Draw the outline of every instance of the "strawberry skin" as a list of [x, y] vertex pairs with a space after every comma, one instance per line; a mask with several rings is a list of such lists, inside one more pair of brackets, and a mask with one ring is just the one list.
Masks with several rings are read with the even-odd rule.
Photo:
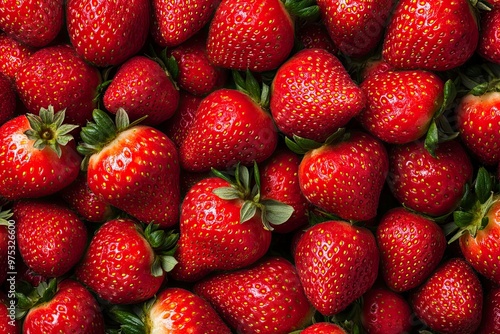
[[302, 334], [347, 334], [347, 333], [343, 328], [336, 324], [327, 322], [318, 322], [314, 324], [307, 327], [299, 333]]
[[325, 26], [323, 22], [319, 21], [320, 22], [307, 22], [297, 27], [296, 37], [300, 42], [304, 48], [309, 49], [317, 48], [324, 49], [335, 55], [340, 51], [338, 49], [331, 39]]
[[253, 266], [233, 272], [218, 274], [197, 282], [194, 287], [194, 292], [210, 302], [218, 313], [222, 316], [231, 327], [241, 333], [267, 333], [271, 334], [286, 333], [302, 328], [310, 321], [313, 309], [305, 295], [295, 268], [290, 262], [280, 257], [273, 257], [259, 262]]
[[396, 68], [405, 69], [421, 69], [443, 71], [458, 67], [466, 62], [473, 54], [478, 44], [479, 36], [478, 24], [468, 0], [455, 0], [444, 3], [431, 0], [401, 0], [396, 6], [386, 32], [382, 53], [385, 60]]
[[479, 43], [477, 48], [477, 52], [480, 56], [489, 61], [500, 65], [500, 37], [497, 32], [500, 28], [500, 7], [498, 4], [492, 8], [491, 11], [483, 13], [481, 17], [481, 23], [480, 36]]
[[496, 286], [490, 289], [485, 296], [484, 300], [483, 313], [482, 320], [480, 328], [476, 334], [492, 334], [500, 332], [500, 287]]
[[371, 232], [365, 228], [357, 227], [343, 221], [326, 221], [309, 228], [299, 239], [294, 256], [296, 267], [307, 297], [315, 308], [323, 315], [330, 316], [339, 313], [355, 300], [363, 295], [374, 283], [378, 275], [379, 255], [375, 238]]
[[21, 329], [20, 321], [16, 320], [12, 323], [10, 316], [10, 312], [9, 307], [12, 307], [10, 303], [12, 299], [8, 299], [6, 294], [2, 291], [0, 291], [0, 332], [8, 334], [17, 334], [21, 333], [20, 327]]
[[270, 109], [277, 126], [281, 132], [288, 136], [296, 135], [321, 142], [338, 129], [346, 124], [364, 108], [366, 100], [363, 92], [352, 80], [339, 59], [324, 49], [306, 49], [297, 53], [278, 69], [272, 84], [272, 91], [270, 103]]
[[29, 58], [34, 51], [34, 49], [20, 42], [14, 38], [4, 33], [0, 33], [0, 71], [9, 77], [12, 82], [16, 81], [15, 80], [15, 76], [21, 65], [27, 58]]
[[1, 125], [14, 116], [16, 109], [16, 104], [17, 98], [12, 84], [10, 80], [7, 76], [0, 72], [0, 101], [3, 101], [0, 107], [0, 125]]

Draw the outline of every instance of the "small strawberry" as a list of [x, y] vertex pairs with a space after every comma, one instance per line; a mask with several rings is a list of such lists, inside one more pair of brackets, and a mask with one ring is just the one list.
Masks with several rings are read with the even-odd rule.
[[393, 334], [410, 333], [412, 326], [411, 320], [412, 318], [412, 310], [407, 300], [401, 295], [395, 292], [385, 288], [372, 288], [363, 295], [363, 300], [361, 320], [364, 328], [368, 334]]
[[163, 133], [152, 127], [129, 122], [128, 116], [123, 109], [119, 109], [115, 118], [116, 125], [104, 111], [96, 109], [93, 113], [94, 122], [89, 122], [82, 130], [81, 135], [83, 142], [77, 148], [79, 152], [85, 156], [83, 166], [87, 171], [87, 182], [90, 190], [104, 201], [146, 223], [155, 222], [163, 227], [174, 226], [178, 221], [180, 194], [179, 183], [180, 171], [177, 150], [174, 143]]
[[25, 200], [16, 202], [13, 207], [13, 218], [16, 223], [16, 231], [17, 245], [24, 262], [30, 268], [35, 272], [46, 277], [59, 277], [70, 271], [81, 260], [87, 245], [87, 228], [75, 213], [65, 206], [44, 199], [42, 200]]
[[322, 21], [314, 22], [306, 22], [301, 25], [298, 25], [296, 32], [296, 37], [300, 42], [304, 48], [309, 49], [324, 49], [336, 56], [339, 51], [331, 39], [325, 26]]
[[399, 292], [407, 291], [422, 284], [436, 268], [443, 257], [447, 244], [444, 232], [439, 225], [432, 220], [412, 212], [402, 207], [397, 207], [386, 212], [380, 221], [376, 231], [376, 236], [381, 258], [381, 273], [387, 286], [393, 290]]
[[89, 62], [99, 67], [103, 67], [120, 64], [141, 50], [148, 36], [151, 11], [150, 0], [128, 0], [95, 2], [91, 0], [68, 0], [66, 6], [66, 21], [70, 40], [77, 53]]
[[157, 125], [171, 117], [177, 109], [179, 101], [179, 93], [168, 72], [159, 63], [154, 60], [144, 56], [134, 56], [124, 62], [118, 70], [111, 83], [106, 90], [103, 97], [104, 106], [111, 113], [116, 114], [118, 109], [122, 108], [126, 110], [131, 120], [136, 120], [147, 115], [147, 118], [141, 123], [149, 125]]
[[4, 123], [0, 128], [0, 163], [2, 167], [0, 171], [0, 196], [13, 200], [23, 198], [40, 197], [53, 194], [69, 185], [78, 176], [81, 159], [71, 142], [73, 138], [69, 133], [77, 127], [67, 124], [63, 124], [65, 112], [61, 111], [55, 114], [53, 106], [48, 109], [40, 109], [40, 116], [29, 114], [18, 116]]
[[484, 300], [482, 320], [481, 325], [476, 334], [494, 334], [500, 332], [500, 287], [494, 287], [489, 290], [485, 296]]
[[471, 160], [458, 140], [449, 140], [438, 145], [434, 157], [426, 148], [423, 141], [417, 141], [397, 146], [393, 146], [389, 151], [390, 169], [387, 181], [393, 195], [402, 205], [417, 212], [436, 217], [448, 214], [457, 207], [465, 191], [466, 184], [471, 181], [473, 172]]
[[170, 271], [176, 262], [171, 255], [179, 235], [159, 229], [157, 225], [150, 224], [145, 229], [131, 219], [114, 219], [103, 224], [94, 235], [82, 260], [76, 269], [76, 278], [104, 300], [114, 304], [129, 304], [142, 302], [152, 297], [157, 293], [165, 279], [167, 271]]
[[411, 295], [410, 303], [417, 316], [431, 329], [440, 333], [465, 333], [472, 334], [478, 329], [482, 317], [483, 291], [479, 280], [472, 268], [468, 265], [466, 261], [460, 258], [453, 258], [440, 265], [440, 266], [418, 290]]
[[0, 72], [8, 76], [12, 83], [15, 81], [15, 76], [21, 65], [26, 59], [30, 57], [35, 50], [32, 48], [20, 42], [12, 37], [0, 32]]
[[304, 334], [347, 334], [347, 333], [343, 328], [336, 324], [327, 322], [318, 322], [316, 323], [311, 325], [307, 327], [303, 330], [297, 333]]
[[350, 57], [363, 57], [370, 53], [379, 43], [383, 36], [385, 27], [394, 4], [396, 0], [356, 0], [347, 2], [336, 0], [317, 0], [322, 18], [329, 33], [335, 44], [342, 53]]
[[363, 92], [350, 77], [340, 60], [326, 50], [320, 49], [305, 49], [294, 55], [278, 69], [271, 86], [272, 92], [270, 102], [270, 110], [279, 130], [289, 137], [294, 135], [322, 142], [339, 128], [344, 126], [364, 108], [366, 100]]
[[41, 1], [25, 1], [5, 0], [0, 3], [0, 30], [1, 30], [23, 43], [35, 47], [44, 47], [54, 40], [62, 28], [63, 24], [64, 8], [64, 0], [59, 0], [51, 1], [47, 0]]
[[500, 64], [500, 37], [498, 34], [500, 27], [500, 5], [496, 4], [498, 5], [492, 7], [491, 11], [483, 12], [480, 21], [481, 26], [479, 39], [479, 43], [477, 49], [477, 53], [482, 57], [488, 61], [498, 64]]
[[273, 257], [261, 261], [253, 266], [233, 272], [217, 274], [196, 283], [193, 288], [195, 293], [206, 299], [231, 327], [241, 333], [268, 333], [272, 334], [285, 333], [302, 328], [311, 321], [313, 309], [305, 295], [295, 268], [290, 262], [280, 257]]
[[355, 226], [343, 221], [332, 221], [323, 222], [309, 228], [299, 239], [294, 256], [296, 267], [307, 297], [315, 308], [322, 314], [326, 316], [334, 315], [346, 309], [348, 305], [368, 291], [375, 281], [378, 275], [379, 255], [374, 235], [367, 229]]
[[0, 107], [0, 125], [1, 125], [14, 116], [16, 109], [17, 98], [15, 93], [14, 88], [10, 80], [7, 76], [0, 72], [0, 100], [3, 101]]
[[91, 117], [92, 111], [95, 107], [94, 98], [97, 92], [97, 88], [101, 81], [99, 71], [87, 63], [77, 55], [74, 49], [68, 45], [58, 45], [41, 49], [31, 55], [20, 67], [15, 80], [16, 88], [20, 98], [30, 113], [37, 114], [41, 108], [47, 108], [50, 104], [57, 110], [66, 109], [66, 118], [73, 124], [83, 126]]
[[383, 56], [386, 61], [395, 67], [401, 69], [419, 69], [442, 71], [453, 69], [463, 64], [473, 55], [479, 41], [479, 29], [477, 19], [469, 0], [450, 1], [443, 3], [430, 0], [403, 0], [398, 2], [391, 17], [383, 43]]

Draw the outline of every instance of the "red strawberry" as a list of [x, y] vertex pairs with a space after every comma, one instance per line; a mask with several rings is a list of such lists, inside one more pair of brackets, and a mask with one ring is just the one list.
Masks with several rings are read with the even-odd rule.
[[311, 321], [313, 309], [305, 295], [295, 268], [292, 264], [283, 258], [273, 257], [262, 261], [250, 267], [233, 272], [218, 274], [197, 282], [194, 287], [194, 292], [210, 302], [215, 309], [231, 327], [241, 333], [289, 333], [294, 330], [302, 328]]
[[417, 141], [402, 145], [392, 147], [389, 153], [390, 169], [387, 181], [393, 195], [403, 206], [421, 213], [432, 216], [441, 216], [449, 213], [457, 207], [464, 193], [466, 183], [472, 180], [472, 164], [470, 158], [457, 140], [451, 140], [440, 144], [435, 151], [435, 158], [425, 147], [423, 141]]
[[432, 220], [412, 212], [402, 207], [396, 207], [385, 213], [377, 227], [376, 236], [381, 258], [381, 273], [387, 286], [393, 290], [399, 292], [407, 291], [422, 284], [438, 266], [446, 249], [447, 243], [443, 229]]
[[363, 295], [362, 317], [361, 318], [363, 326], [368, 334], [391, 334], [410, 333], [412, 326], [411, 322], [412, 316], [412, 311], [410, 306], [406, 299], [401, 295], [388, 289], [382, 288], [372, 288]]
[[93, 111], [94, 123], [89, 123], [82, 129], [81, 136], [84, 142], [76, 148], [85, 156], [84, 166], [87, 170], [87, 181], [89, 189], [96, 195], [111, 205], [124, 211], [145, 223], [153, 222], [164, 227], [175, 225], [178, 221], [180, 197], [179, 181], [180, 171], [177, 150], [174, 143], [164, 134], [157, 129], [144, 125], [130, 124], [126, 113], [123, 109], [119, 109], [116, 116], [116, 125], [105, 112], [98, 109]]
[[357, 119], [365, 130], [385, 142], [393, 144], [402, 144], [417, 140], [426, 133], [434, 116], [441, 106], [444, 94], [444, 82], [434, 73], [421, 70], [411, 70], [406, 71], [388, 71], [370, 76], [360, 85], [367, 98], [366, 107], [357, 115]]
[[396, 6], [388, 26], [383, 44], [383, 56], [385, 60], [396, 68], [405, 69], [421, 69], [443, 71], [455, 68], [463, 64], [473, 55], [479, 40], [479, 32], [477, 19], [468, 0], [449, 1], [445, 3], [438, 2], [431, 0], [401, 0]]
[[307, 22], [297, 27], [296, 37], [301, 43], [304, 48], [309, 49], [319, 48], [320, 49], [324, 49], [333, 54], [336, 55], [339, 51], [331, 39], [325, 26], [323, 22], [319, 21], [320, 22]]
[[309, 228], [299, 239], [294, 256], [297, 271], [308, 298], [314, 307], [323, 315], [330, 316], [339, 313], [355, 300], [363, 295], [374, 283], [377, 277], [379, 262], [379, 255], [375, 238], [371, 232], [364, 228], [355, 226], [343, 221], [326, 221]]
[[64, 6], [64, 0], [51, 1], [47, 0], [41, 1], [25, 1], [5, 0], [0, 3], [0, 29], [25, 44], [35, 47], [42, 47], [47, 45], [54, 40], [63, 26]]
[[341, 52], [350, 57], [360, 57], [365, 56], [371, 52], [378, 44], [383, 36], [387, 20], [394, 4], [396, 0], [357, 0], [348, 2], [336, 0], [319, 0], [317, 2], [325, 25], [332, 39]]
[[57, 110], [66, 109], [66, 117], [72, 124], [83, 125], [91, 118], [92, 111], [95, 107], [93, 100], [97, 92], [97, 88], [100, 83], [100, 75], [98, 70], [88, 64], [78, 56], [73, 48], [67, 45], [59, 45], [41, 49], [33, 54], [21, 65], [16, 75], [16, 87], [20, 98], [30, 113], [37, 114], [41, 108], [47, 108], [50, 104]]
[[300, 331], [300, 334], [347, 334], [347, 333], [343, 328], [336, 324], [327, 322], [319, 322], [306, 327], [304, 330]]
[[54, 108], [40, 110], [40, 116], [30, 114], [18, 116], [4, 123], [0, 128], [0, 163], [2, 167], [0, 171], [0, 196], [11, 199], [40, 197], [55, 193], [73, 182], [79, 173], [81, 158], [70, 141], [73, 137], [68, 133], [76, 127], [66, 124], [62, 124], [64, 120], [64, 110], [54, 114]]
[[365, 97], [362, 91], [353, 81], [342, 64], [334, 55], [323, 49], [306, 49], [294, 55], [278, 69], [272, 84], [272, 92], [270, 102], [270, 109], [277, 126], [281, 132], [288, 136], [294, 135], [322, 142], [339, 128], [344, 126], [365, 107]]
[[16, 334], [20, 333], [20, 327], [19, 321], [17, 321], [15, 317], [16, 309], [16, 301], [13, 297], [15, 296], [9, 296], [12, 298], [8, 298], [4, 293], [0, 291], [0, 332], [7, 334]]
[[489, 11], [482, 14], [480, 22], [481, 26], [480, 32], [479, 43], [477, 48], [477, 52], [480, 56], [489, 61], [500, 65], [500, 37], [497, 32], [500, 28], [500, 5], [497, 4]]
[[144, 116], [148, 116], [143, 122], [143, 124], [152, 125], [157, 125], [171, 117], [177, 109], [179, 101], [179, 93], [168, 73], [159, 63], [154, 60], [144, 56], [136, 56], [129, 59], [120, 67], [106, 91], [103, 98], [104, 105], [107, 110], [114, 114], [121, 108], [126, 110], [131, 120], [136, 120]]
[[1, 125], [14, 116], [16, 109], [16, 103], [17, 99], [15, 91], [13, 86], [10, 80], [7, 76], [0, 72], [0, 101], [3, 101], [0, 107], [0, 125]]
[[81, 260], [87, 245], [87, 231], [84, 224], [75, 213], [65, 206], [46, 200], [25, 200], [16, 202], [13, 207], [14, 219], [16, 223], [16, 229], [17, 245], [24, 262], [29, 267], [38, 274], [48, 277], [59, 277], [70, 271]]
[[155, 42], [162, 47], [171, 47], [179, 45], [187, 40], [194, 35], [209, 22], [220, 0], [200, 0], [177, 2], [169, 0], [152, 0], [152, 15], [151, 34]]
[[477, 334], [494, 334], [500, 332], [500, 287], [494, 287], [486, 294], [484, 300], [482, 322]]
[[27, 58], [29, 58], [34, 51], [34, 49], [20, 42], [12, 37], [7, 35], [4, 33], [0, 33], [0, 72], [8, 76], [11, 81], [14, 82], [15, 76], [21, 65]]
[[480, 324], [482, 316], [483, 292], [480, 282], [472, 268], [467, 264], [465, 260], [458, 258], [452, 258], [440, 266], [422, 286], [411, 296], [410, 303], [417, 316], [428, 326], [433, 330], [440, 333], [467, 333], [472, 334], [477, 330]]
[[151, 11], [149, 0], [128, 0], [96, 2], [92, 0], [69, 0], [66, 5], [66, 14], [67, 28], [70, 40], [75, 49], [83, 58], [97, 66], [102, 67], [120, 64], [138, 52], [144, 45], [148, 36]]
[[360, 81], [363, 82], [371, 75], [380, 74], [392, 70], [394, 70], [393, 66], [388, 63], [383, 59], [379, 56], [375, 56], [368, 59], [364, 64], [360, 72]]
[[318, 148], [307, 151], [303, 158], [299, 167], [299, 183], [303, 194], [312, 204], [323, 210], [347, 220], [358, 220], [362, 221], [371, 219], [376, 216], [380, 196], [388, 170], [388, 156], [383, 144], [370, 135], [354, 130], [345, 141], [323, 145]]
[[114, 304], [129, 304], [142, 302], [152, 297], [157, 293], [165, 279], [167, 273], [175, 263], [169, 252], [177, 239], [177, 235], [160, 230], [151, 224], [145, 229], [131, 219], [114, 219], [103, 224], [93, 237], [83, 259], [76, 269], [76, 278], [88, 287], [104, 300]]
[[25, 314], [22, 326], [24, 333], [91, 333], [100, 334], [105, 332], [104, 322], [104, 318], [99, 305], [91, 293], [81, 284], [71, 279], [66, 279], [56, 283], [56, 279], [52, 279], [49, 283], [43, 283], [31, 293], [20, 300], [19, 309]]

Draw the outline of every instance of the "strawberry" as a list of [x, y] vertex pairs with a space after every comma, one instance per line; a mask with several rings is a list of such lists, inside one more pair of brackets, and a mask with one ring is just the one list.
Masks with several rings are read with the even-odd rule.
[[48, 277], [59, 277], [70, 271], [80, 260], [84, 254], [87, 243], [87, 230], [84, 224], [75, 213], [65, 206], [46, 199], [38, 199], [36, 200], [25, 200], [16, 202], [13, 207], [14, 219], [16, 223], [16, 236], [18, 249], [26, 265], [38, 274]]
[[301, 25], [297, 25], [296, 37], [300, 42], [304, 48], [308, 49], [312, 49], [317, 48], [326, 50], [334, 55], [338, 54], [339, 51], [336, 45], [332, 41], [324, 24], [322, 21], [313, 22], [307, 21]]
[[405, 144], [416, 140], [426, 134], [434, 115], [440, 110], [444, 97], [444, 82], [434, 73], [422, 70], [403, 70], [399, 71], [388, 71], [370, 76], [360, 85], [367, 98], [366, 107], [357, 115], [357, 119], [365, 130], [385, 142], [393, 144]]
[[173, 47], [181, 44], [186, 41], [209, 23], [216, 8], [221, 0], [199, 0], [178, 2], [170, 0], [152, 0], [152, 11], [151, 34], [155, 43], [162, 47]]
[[30, 113], [37, 114], [41, 108], [47, 108], [50, 104], [57, 110], [66, 109], [66, 117], [72, 124], [83, 125], [91, 118], [91, 113], [95, 106], [94, 98], [101, 80], [99, 71], [80, 58], [72, 47], [68, 45], [58, 45], [44, 48], [32, 54], [20, 67], [15, 80], [16, 88], [20, 98]]
[[276, 225], [285, 222], [292, 214], [293, 210], [291, 206], [269, 199], [262, 199], [260, 191], [258, 168], [254, 166], [255, 187], [251, 185], [251, 174], [245, 166], [237, 165], [235, 172], [235, 179], [214, 170], [216, 175], [201, 180], [189, 189], [181, 205], [180, 226], [180, 237], [175, 257], [178, 261], [171, 274], [175, 280], [193, 282], [198, 280], [215, 271], [239, 269], [251, 265], [261, 258], [268, 251], [271, 241], [272, 224]]
[[480, 324], [482, 316], [483, 291], [479, 280], [472, 268], [468, 265], [466, 261], [460, 258], [452, 258], [439, 266], [438, 268], [418, 290], [411, 295], [410, 303], [415, 313], [430, 329], [440, 333], [474, 333], [478, 328]]
[[29, 58], [34, 51], [34, 49], [20, 42], [12, 37], [0, 32], [0, 72], [8, 76], [12, 83], [15, 81], [15, 76], [22, 63], [28, 58]]
[[[325, 144], [313, 149], [307, 150], [299, 166], [298, 178], [301, 190], [304, 195], [314, 206], [347, 220], [356, 220], [363, 221], [371, 219], [376, 216], [380, 196], [388, 170], [388, 156], [386, 150], [380, 141], [368, 134], [358, 131], [352, 131], [345, 140]], [[299, 149], [294, 148], [295, 151], [300, 151], [300, 139], [299, 142]]]
[[477, 19], [469, 1], [465, 0], [450, 1], [443, 3], [430, 0], [402, 0], [397, 3], [388, 25], [384, 40], [382, 53], [385, 60], [390, 64], [399, 69], [418, 69], [443, 71], [452, 69], [462, 65], [473, 55], [479, 41], [479, 29]]
[[396, 207], [386, 212], [380, 221], [376, 231], [376, 237], [381, 259], [381, 273], [385, 282], [390, 289], [399, 292], [407, 291], [421, 285], [437, 267], [443, 257], [447, 244], [444, 232], [439, 225], [432, 220], [401, 207]]
[[195, 293], [206, 299], [231, 327], [241, 333], [285, 333], [302, 328], [309, 323], [312, 317], [313, 309], [305, 295], [295, 268], [290, 262], [280, 257], [273, 257], [261, 261], [253, 266], [233, 272], [217, 274], [196, 283], [193, 288]]
[[378, 44], [383, 36], [385, 27], [390, 13], [396, 0], [358, 0], [346, 2], [335, 0], [317, 0], [322, 18], [329, 33], [333, 41], [342, 53], [350, 57], [363, 57], [370, 53]]
[[407, 300], [401, 295], [395, 292], [385, 288], [372, 288], [363, 295], [363, 300], [361, 321], [364, 328], [368, 334], [391, 334], [410, 333], [412, 326], [411, 322], [412, 316], [412, 310]]
[[151, 224], [144, 228], [131, 219], [113, 219], [103, 224], [92, 238], [89, 246], [82, 260], [76, 269], [76, 278], [105, 301], [116, 304], [129, 304], [142, 302], [152, 297], [157, 293], [165, 279], [166, 271], [170, 271], [175, 262], [170, 253], [179, 235], [159, 229], [157, 225]]
[[[250, 90], [246, 91], [224, 88], [216, 90], [203, 99], [194, 115], [194, 119], [184, 139], [179, 148], [180, 161], [183, 168], [189, 171], [197, 172], [208, 171], [212, 168], [224, 170], [233, 167], [239, 162], [245, 165], [249, 165], [255, 161], [259, 163], [271, 156], [278, 144], [278, 134], [271, 116], [262, 108], [266, 103], [266, 99], [260, 99], [260, 90], [254, 88], [257, 83], [252, 81]], [[248, 72], [246, 80], [248, 81], [250, 76]]]
[[387, 182], [394, 197], [405, 207], [430, 216], [441, 216], [449, 213], [457, 207], [465, 191], [466, 184], [471, 181], [473, 172], [471, 160], [460, 143], [456, 140], [451, 140], [439, 144], [433, 157], [426, 148], [423, 141], [417, 141], [393, 147], [389, 150], [390, 169]]
[[89, 189], [97, 196], [111, 205], [122, 210], [145, 223], [153, 222], [163, 227], [174, 226], [178, 221], [180, 196], [179, 181], [180, 171], [177, 150], [174, 143], [163, 133], [152, 127], [129, 122], [128, 116], [123, 109], [119, 109], [116, 116], [116, 125], [104, 111], [97, 109], [93, 113], [94, 122], [89, 122], [86, 127], [82, 128], [81, 136], [83, 141], [77, 148], [79, 152], [85, 156], [83, 165], [87, 172], [87, 181]]
[[348, 305], [368, 291], [375, 281], [377, 277], [379, 262], [379, 255], [374, 235], [367, 229], [355, 226], [343, 221], [330, 220], [315, 225], [308, 229], [299, 239], [294, 256], [296, 267], [307, 297], [315, 308], [322, 314], [326, 316], [334, 315], [346, 309]]
[[99, 334], [105, 332], [104, 321], [104, 317], [96, 300], [93, 296], [83, 285], [72, 279], [67, 279], [57, 282], [54, 278], [47, 283], [43, 283], [38, 287], [27, 293], [18, 292], [20, 313], [24, 318], [22, 326], [23, 333], [92, 333]]
[[12, 84], [10, 80], [7, 76], [0, 72], [0, 100], [3, 101], [0, 110], [0, 125], [4, 123], [8, 120], [14, 116], [16, 109], [17, 98]]
[[336, 324], [327, 322], [317, 322], [305, 328], [304, 330], [300, 331], [300, 334], [347, 334], [347, 333], [343, 328]]
[[120, 107], [126, 110], [131, 120], [136, 120], [147, 115], [143, 123], [149, 125], [157, 125], [171, 117], [177, 109], [179, 98], [179, 93], [174, 84], [168, 72], [159, 63], [154, 60], [144, 56], [135, 56], [125, 61], [118, 70], [111, 83], [106, 90], [103, 97], [104, 106], [111, 113], [116, 114]]
[[490, 11], [482, 13], [480, 23], [481, 27], [480, 32], [479, 41], [477, 49], [477, 53], [483, 58], [488, 61], [498, 64], [500, 64], [500, 36], [498, 36], [497, 32], [500, 28], [500, 5], [496, 4]]
[[481, 325], [477, 333], [478, 334], [492, 334], [500, 332], [500, 287], [495, 287], [490, 289], [485, 296], [484, 300], [482, 320]]
[[20, 326], [18, 322], [15, 317], [16, 310], [15, 299], [8, 299], [6, 294], [0, 291], [0, 332], [7, 334], [16, 334], [20, 333]]
[[271, 86], [272, 92], [270, 102], [270, 109], [277, 126], [281, 132], [288, 136], [294, 135], [322, 142], [339, 128], [344, 126], [365, 107], [365, 97], [362, 91], [350, 77], [340, 60], [324, 49], [306, 49], [297, 53], [278, 69]]
[[23, 43], [35, 47], [44, 47], [54, 40], [63, 26], [64, 4], [62, 0], [51, 1], [47, 0], [43, 1], [25, 1], [5, 0], [0, 3], [0, 30], [1, 30]]
[[388, 63], [383, 59], [382, 59], [380, 55], [376, 55], [367, 59], [364, 63], [360, 71], [359, 76], [359, 80], [363, 83], [369, 76], [377, 74], [381, 74], [390, 70], [394, 70], [393, 66]]
[[109, 2], [108, 1], [96, 3], [92, 0], [68, 0], [66, 6], [66, 15], [67, 29], [71, 43], [74, 47], [77, 53], [89, 62], [99, 67], [103, 67], [120, 64], [141, 50], [147, 39], [151, 12], [151, 6], [149, 0], [125, 0]]
[[63, 124], [65, 112], [61, 111], [55, 114], [53, 106], [48, 109], [40, 109], [40, 116], [30, 114], [18, 116], [4, 123], [0, 128], [0, 163], [3, 167], [0, 171], [0, 195], [10, 200], [31, 197], [41, 197], [55, 193], [68, 185], [75, 180], [79, 172], [81, 159], [71, 142], [72, 137], [69, 133], [76, 127], [68, 124]]

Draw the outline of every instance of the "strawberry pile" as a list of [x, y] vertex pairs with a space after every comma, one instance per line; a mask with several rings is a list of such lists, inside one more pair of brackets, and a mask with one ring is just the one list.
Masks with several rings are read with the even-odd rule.
[[500, 334], [500, 0], [207, 0], [25, 1], [3, 0], [0, 9], [0, 333], [338, 333], [396, 334], [411, 333]]

